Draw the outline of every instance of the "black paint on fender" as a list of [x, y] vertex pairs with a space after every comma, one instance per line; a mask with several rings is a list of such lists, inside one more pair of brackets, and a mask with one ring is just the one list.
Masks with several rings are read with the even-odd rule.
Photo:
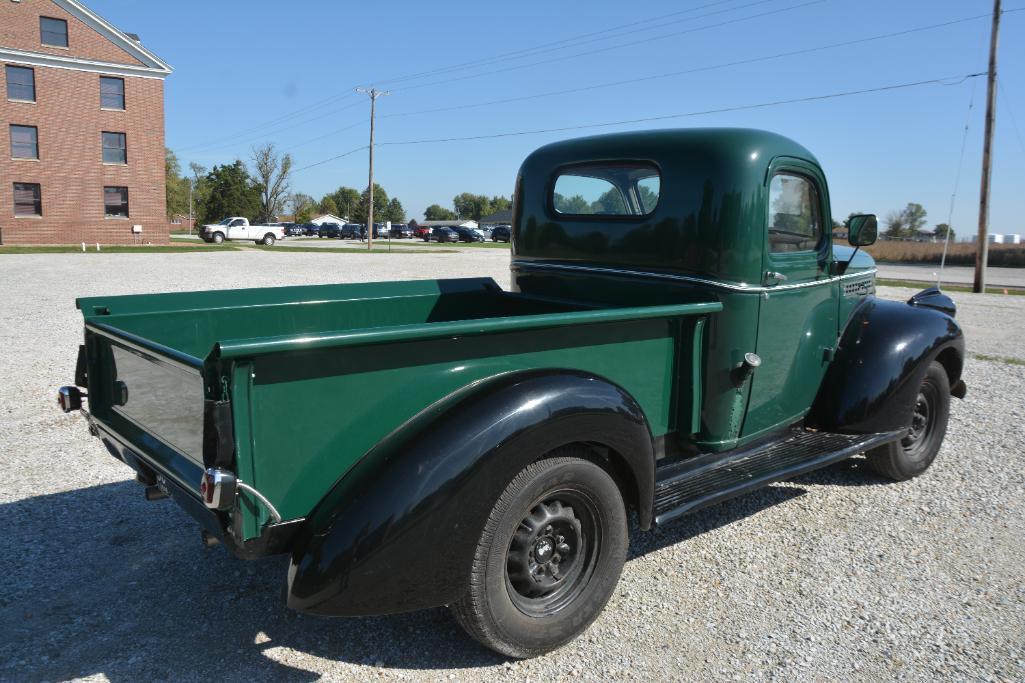
[[379, 444], [333, 487], [309, 517], [295, 544], [288, 579], [288, 606], [296, 610], [327, 615], [368, 615], [409, 611], [447, 604], [460, 598], [485, 521], [504, 488], [522, 469], [556, 447], [577, 442], [599, 444], [616, 452], [623, 460], [636, 495], [627, 490], [624, 498], [636, 500], [642, 528], [650, 526], [653, 506], [654, 466], [653, 440], [646, 420], [635, 400], [620, 388], [604, 380], [573, 371], [549, 371], [502, 377], [446, 406], [442, 416], [428, 413]]
[[930, 295], [930, 305], [897, 302], [868, 297], [853, 312], [843, 333], [834, 359], [827, 372], [806, 422], [819, 429], [848, 433], [877, 433], [907, 428], [919, 386], [931, 360], [938, 360], [946, 367], [952, 387], [958, 382], [963, 365], [964, 343], [962, 331], [954, 318], [939, 309], [944, 302]]

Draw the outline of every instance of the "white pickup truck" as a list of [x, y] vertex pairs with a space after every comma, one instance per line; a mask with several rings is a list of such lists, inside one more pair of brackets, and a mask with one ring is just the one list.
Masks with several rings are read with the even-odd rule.
[[269, 246], [274, 244], [276, 240], [284, 238], [284, 228], [279, 225], [251, 225], [246, 217], [228, 217], [218, 223], [204, 225], [199, 236], [208, 243], [220, 244], [226, 240], [238, 240], [251, 241]]

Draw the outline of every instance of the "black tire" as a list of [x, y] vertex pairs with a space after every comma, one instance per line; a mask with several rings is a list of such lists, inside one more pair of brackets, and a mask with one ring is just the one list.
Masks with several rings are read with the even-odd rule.
[[212, 242], [215, 244], [220, 244], [224, 242], [224, 236], [221, 232], [216, 232], [212, 237]]
[[275, 235], [268, 233], [262, 238], [261, 243], [266, 246], [273, 246], [276, 240]]
[[881, 446], [866, 453], [869, 465], [876, 473], [897, 481], [905, 481], [924, 473], [933, 462], [942, 444], [946, 431], [949, 417], [950, 391], [949, 379], [944, 368], [939, 362], [932, 361], [918, 391], [911, 425], [907, 436], [900, 440]]
[[624, 502], [615, 481], [603, 468], [586, 458], [590, 452], [581, 447], [566, 447], [524, 469], [505, 489], [490, 514], [478, 544], [464, 597], [450, 607], [457, 621], [473, 637], [498, 653], [517, 658], [534, 657], [558, 648], [583, 633], [599, 615], [613, 593], [625, 561], [628, 541], [627, 520]]

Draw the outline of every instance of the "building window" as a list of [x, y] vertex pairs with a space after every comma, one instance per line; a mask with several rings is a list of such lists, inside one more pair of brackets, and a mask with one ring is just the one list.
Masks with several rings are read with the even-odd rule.
[[33, 126], [17, 125], [10, 125], [10, 132], [11, 157], [15, 159], [38, 159], [38, 133], [37, 128]]
[[42, 216], [41, 203], [41, 188], [40, 184], [34, 183], [16, 183], [13, 184], [14, 198], [14, 206], [15, 216]]
[[128, 218], [129, 214], [128, 191], [128, 187], [104, 187], [105, 217], [119, 217]]
[[124, 79], [113, 77], [100, 77], [100, 90], [101, 108], [108, 109], [125, 110], [125, 102]]
[[60, 47], [68, 47], [68, 30], [66, 20], [46, 17], [40, 17], [40, 26], [41, 44], [46, 45]]
[[127, 164], [126, 137], [124, 133], [110, 132], [102, 132], [102, 144], [103, 162], [113, 164]]
[[34, 77], [34, 69], [26, 67], [7, 65], [6, 70], [7, 96], [9, 100], [32, 102], [36, 101]]

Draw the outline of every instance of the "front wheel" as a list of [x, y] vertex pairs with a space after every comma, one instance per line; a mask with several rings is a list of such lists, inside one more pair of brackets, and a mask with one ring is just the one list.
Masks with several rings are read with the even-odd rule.
[[213, 234], [212, 241], [215, 244], [222, 244], [225, 238], [223, 234], [219, 232]]
[[620, 491], [609, 473], [586, 457], [587, 450], [567, 447], [527, 467], [506, 487], [489, 516], [476, 551], [464, 597], [450, 607], [461, 626], [484, 645], [504, 655], [520, 658], [536, 656], [560, 647], [585, 631], [601, 612], [615, 589], [626, 557], [628, 537], [626, 511]]
[[944, 368], [939, 362], [932, 361], [918, 391], [908, 432], [902, 439], [879, 447], [866, 453], [869, 466], [879, 474], [897, 481], [904, 481], [920, 475], [931, 465], [937, 454], [945, 436], [949, 417], [950, 391], [949, 379]]

